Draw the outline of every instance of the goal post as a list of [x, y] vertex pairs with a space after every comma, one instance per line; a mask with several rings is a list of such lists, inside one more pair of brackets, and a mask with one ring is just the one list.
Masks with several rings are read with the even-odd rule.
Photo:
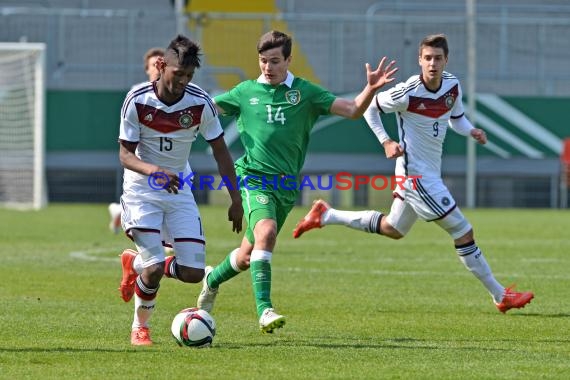
[[45, 63], [46, 47], [44, 43], [0, 43], [0, 112], [0, 206], [8, 207], [40, 209], [47, 204], [47, 194], [45, 168]]

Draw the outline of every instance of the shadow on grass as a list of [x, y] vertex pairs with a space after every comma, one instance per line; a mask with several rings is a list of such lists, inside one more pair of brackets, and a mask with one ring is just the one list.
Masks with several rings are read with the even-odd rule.
[[[131, 348], [123, 349], [119, 348], [115, 349], [109, 348], [89, 348], [67, 347], [48, 348], [36, 347], [28, 347], [10, 348], [0, 347], [0, 353], [4, 352], [27, 353], [31, 353], [35, 352], [42, 353], [86, 353], [90, 352], [95, 353], [114, 353], [145, 352], [149, 352], [153, 349], [148, 347], [140, 348]], [[160, 345], [155, 345], [156, 348], [160, 347]]]
[[[354, 350], [362, 349], [367, 350], [374, 349], [383, 350], [387, 349], [396, 350], [469, 351], [475, 352], [479, 351], [486, 352], [492, 351], [499, 352], [513, 352], [512, 347], [503, 348], [489, 347], [489, 344], [511, 342], [559, 343], [564, 344], [570, 343], [570, 338], [566, 339], [547, 340], [541, 339], [536, 340], [506, 339], [462, 339], [450, 340], [424, 339], [409, 337], [397, 337], [382, 339], [370, 339], [342, 337], [342, 343], [337, 343], [340, 336], [324, 336], [317, 339], [294, 339], [283, 337], [266, 342], [228, 343], [224, 342], [216, 344], [210, 349], [234, 350], [245, 349], [286, 347], [329, 349], [333, 350], [346, 349]], [[147, 353], [160, 351], [166, 345], [159, 343], [149, 347], [113, 348], [88, 348], [66, 347], [53, 348], [31, 347], [10, 348], [0, 347], [0, 352], [33, 353], [134, 353]], [[193, 348], [181, 348], [190, 350]]]
[[[422, 350], [446, 350], [455, 351], [459, 350], [472, 351], [496, 351], [500, 352], [513, 350], [506, 348], [491, 348], [487, 346], [460, 346], [464, 343], [472, 343], [472, 341], [435, 341], [431, 339], [421, 339], [402, 337], [382, 340], [365, 342], [360, 339], [354, 339], [354, 343], [345, 337], [345, 343], [325, 342], [326, 338], [322, 338], [321, 341], [310, 340], [274, 341], [276, 342], [240, 344], [226, 343], [216, 346], [225, 349], [241, 349], [248, 348], [277, 346], [282, 347], [301, 347], [338, 350], [339, 349], [363, 349], [367, 350], [374, 349], [383, 350], [387, 349]], [[481, 341], [481, 343], [487, 343], [490, 341]], [[335, 337], [330, 340], [339, 340]]]
[[520, 314], [512, 313], [514, 314], [509, 314], [509, 316], [514, 317], [532, 317], [551, 318], [570, 318], [570, 313], [528, 313]]

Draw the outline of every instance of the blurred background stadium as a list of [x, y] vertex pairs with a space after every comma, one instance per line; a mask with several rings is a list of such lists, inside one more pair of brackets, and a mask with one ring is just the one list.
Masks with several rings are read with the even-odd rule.
[[[398, 61], [400, 81], [417, 72], [417, 44], [425, 34], [446, 32], [450, 43], [450, 58], [447, 70], [458, 76], [466, 87], [473, 87], [472, 99], [477, 111], [471, 117], [489, 134], [491, 145], [477, 148], [475, 203], [477, 207], [568, 207], [568, 167], [561, 158], [569, 159], [570, 126], [565, 116], [570, 104], [570, 5], [567, 0], [476, 0], [475, 5], [475, 35], [469, 35], [468, 0], [452, 0], [440, 3], [416, 0], [310, 0], [185, 0], [0, 0], [0, 43], [45, 43], [45, 116], [45, 162], [46, 198], [51, 202], [115, 202], [120, 195], [122, 171], [118, 159], [117, 140], [120, 108], [126, 92], [135, 83], [145, 80], [142, 57], [148, 47], [164, 47], [179, 32], [199, 42], [204, 50], [203, 65], [193, 81], [214, 94], [228, 89], [242, 80], [259, 76], [255, 46], [259, 35], [273, 28], [291, 33], [295, 41], [293, 73], [316, 81], [338, 94], [351, 94], [363, 87], [365, 62], [375, 63], [383, 54]], [[385, 159], [383, 152], [363, 121], [350, 121], [328, 116], [316, 125], [304, 174], [332, 174], [345, 170], [355, 174], [392, 174], [394, 162]], [[4, 62], [0, 80], [0, 202], [7, 203], [28, 185], [14, 184], [14, 140], [30, 140], [33, 133], [14, 138], [15, 122], [9, 112], [10, 86], [25, 80], [17, 70], [21, 63], [6, 64], [6, 52], [0, 51], [0, 62]], [[468, 204], [466, 139], [448, 132], [443, 168], [444, 179], [460, 205]], [[323, 195], [338, 205], [385, 207], [391, 199], [390, 192], [363, 187], [356, 191], [338, 191]], [[197, 173], [215, 173], [215, 164], [203, 141], [194, 145], [190, 162]], [[226, 138], [235, 157], [243, 151], [231, 122], [225, 121]], [[200, 203], [226, 202], [224, 192], [203, 190], [196, 193]], [[306, 204], [318, 196], [314, 191], [305, 191], [299, 202]], [[394, 119], [384, 119], [391, 133], [396, 134]], [[22, 94], [25, 104], [36, 104]]]

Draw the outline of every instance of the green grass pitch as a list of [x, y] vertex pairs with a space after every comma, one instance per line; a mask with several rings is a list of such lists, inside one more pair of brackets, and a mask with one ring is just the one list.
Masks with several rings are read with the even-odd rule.
[[[39, 212], [0, 210], [0, 379], [385, 379], [570, 379], [570, 212], [553, 210], [465, 210], [475, 229], [476, 238], [499, 281], [506, 285], [516, 282], [521, 290], [534, 290], [536, 298], [526, 308], [501, 314], [495, 308], [487, 292], [457, 259], [450, 238], [435, 225], [419, 222], [405, 239], [397, 241], [336, 226], [310, 232], [297, 241], [290, 236], [295, 223], [308, 208], [295, 208], [281, 234], [273, 258], [273, 301], [278, 311], [288, 317], [286, 326], [272, 335], [259, 334], [248, 272], [223, 285], [213, 314], [218, 326], [213, 348], [199, 350], [178, 347], [170, 335], [170, 320], [182, 308], [194, 306], [201, 285], [163, 280], [152, 322], [153, 347], [131, 347], [129, 340], [133, 306], [122, 301], [117, 290], [120, 279], [119, 252], [133, 244], [124, 236], [109, 233], [106, 205], [53, 205]], [[232, 234], [224, 207], [200, 207], [207, 235], [207, 264], [217, 264], [241, 239], [241, 235]]]

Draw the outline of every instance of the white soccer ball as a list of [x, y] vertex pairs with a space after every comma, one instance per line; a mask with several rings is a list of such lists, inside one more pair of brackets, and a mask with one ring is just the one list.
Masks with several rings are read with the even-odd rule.
[[172, 334], [179, 346], [185, 346], [201, 348], [211, 346], [215, 333], [215, 322], [212, 316], [204, 310], [193, 307], [181, 310], [174, 318], [172, 322], [171, 329]]

